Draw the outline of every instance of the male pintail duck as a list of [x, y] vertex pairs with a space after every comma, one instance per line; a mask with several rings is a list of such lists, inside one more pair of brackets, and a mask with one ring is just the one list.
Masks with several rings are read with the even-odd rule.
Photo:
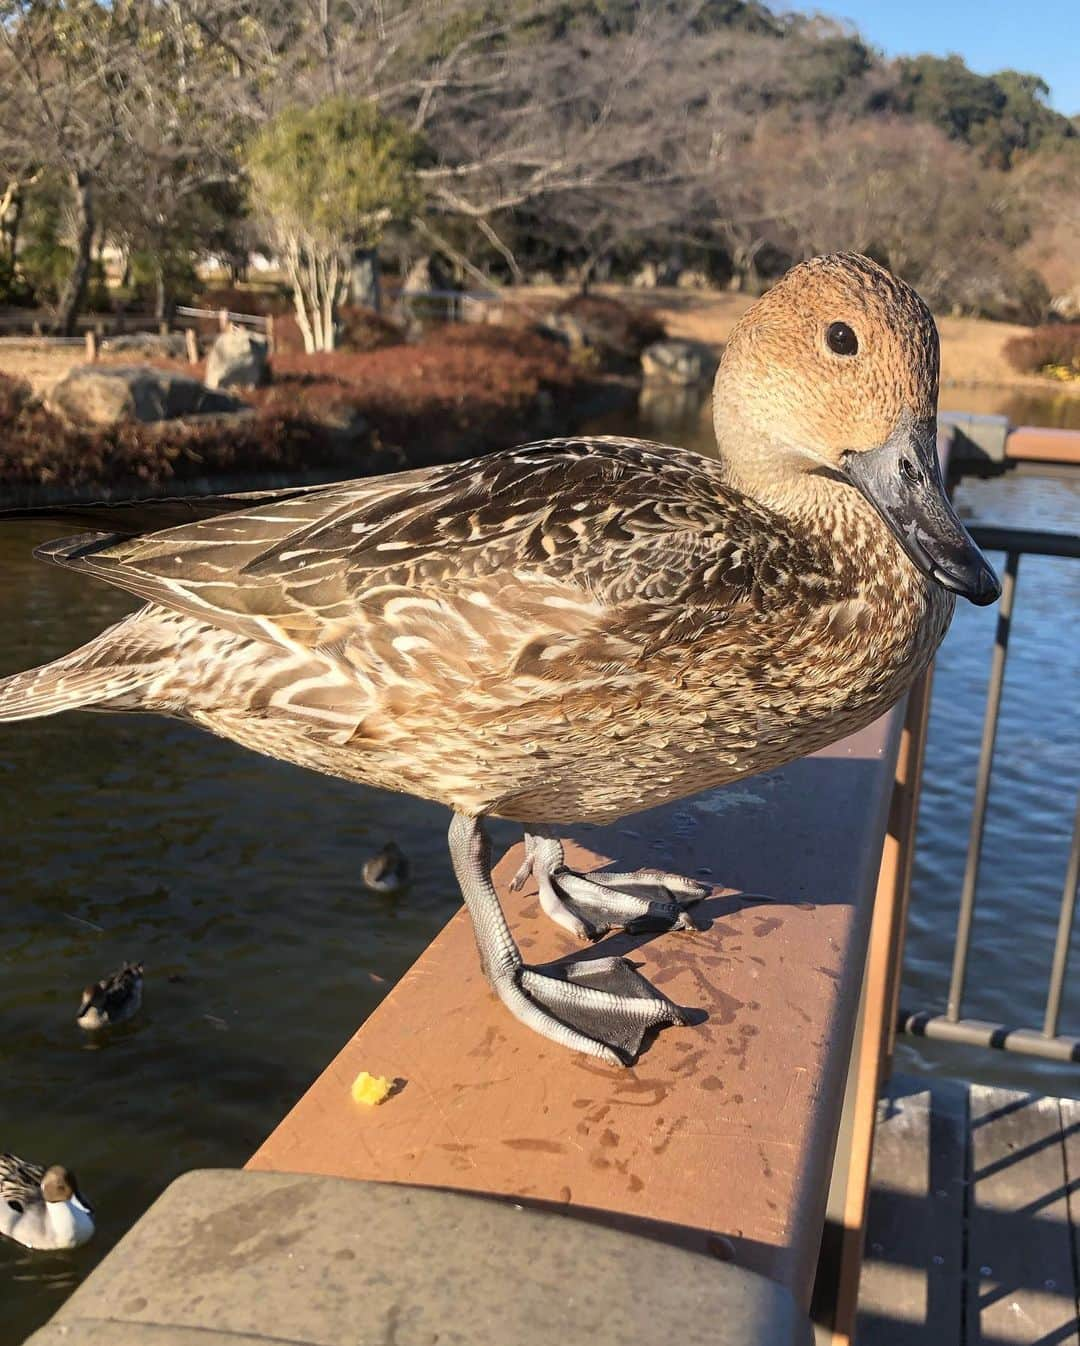
[[94, 1232], [93, 1212], [81, 1195], [74, 1174], [60, 1165], [46, 1167], [26, 1162], [11, 1154], [0, 1153], [0, 1233], [33, 1250], [52, 1250], [73, 1248], [87, 1242]]
[[386, 844], [377, 854], [366, 861], [362, 868], [363, 881], [368, 888], [374, 891], [389, 893], [396, 893], [407, 883], [409, 872], [408, 860], [393, 841]]
[[143, 983], [143, 965], [127, 963], [118, 971], [85, 988], [83, 992], [76, 1019], [79, 1026], [87, 1030], [95, 1030], [116, 1025], [133, 1017], [141, 1007]]
[[668, 445], [606, 437], [541, 441], [467, 462], [333, 485], [208, 499], [72, 508], [65, 515], [96, 530], [44, 545], [37, 554], [140, 595], [148, 604], [67, 657], [0, 683], [0, 719], [20, 719], [77, 707], [177, 715], [254, 750], [326, 773], [443, 802], [451, 809], [450, 852], [490, 984], [516, 1017], [552, 1040], [611, 1062], [632, 1060], [647, 1029], [686, 1017], [621, 958], [572, 963], [553, 976], [524, 964], [493, 887], [485, 815], [521, 821], [545, 911], [580, 938], [615, 927], [684, 925], [683, 904], [705, 894], [695, 881], [655, 872], [575, 874], [551, 824], [609, 820], [762, 771], [813, 751], [871, 722], [902, 695], [942, 641], [958, 593], [981, 605], [996, 599], [999, 582], [948, 503], [935, 450], [938, 338], [930, 311], [909, 286], [863, 256], [842, 253], [799, 264], [748, 311], [732, 332], [714, 383], [717, 461]]

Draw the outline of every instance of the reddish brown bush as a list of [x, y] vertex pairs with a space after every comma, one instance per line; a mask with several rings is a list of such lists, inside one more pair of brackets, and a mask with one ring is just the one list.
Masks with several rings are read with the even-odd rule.
[[567, 403], [580, 378], [561, 345], [531, 333], [484, 326], [440, 327], [415, 346], [401, 345], [362, 355], [343, 351], [311, 356], [277, 356], [273, 361], [275, 384], [251, 394], [256, 405], [303, 415], [324, 415], [340, 421], [354, 411], [363, 415], [383, 443], [401, 446], [409, 462], [436, 461], [510, 443], [527, 435], [547, 433], [550, 427], [536, 424], [536, 407], [544, 392], [552, 405]]
[[[400, 326], [369, 308], [349, 305], [339, 308], [338, 319], [341, 328], [338, 338], [339, 349], [354, 352], [368, 352], [404, 342], [404, 333]], [[294, 313], [290, 311], [275, 318], [274, 329], [275, 347], [278, 352], [289, 354], [304, 354], [303, 337]]]
[[[568, 428], [573, 395], [582, 381], [561, 344], [525, 331], [465, 326], [441, 328], [416, 346], [398, 345], [365, 354], [342, 351], [321, 355], [275, 355], [272, 385], [245, 393], [256, 415], [240, 421], [179, 422], [150, 426], [129, 423], [101, 433], [72, 429], [32, 400], [25, 386], [0, 376], [0, 489], [31, 483], [90, 488], [97, 483], [114, 487], [127, 481], [162, 482], [205, 476], [300, 472], [332, 464], [342, 477], [455, 459]], [[201, 369], [159, 360], [161, 365], [199, 376]], [[366, 436], [356, 430], [361, 417], [369, 429]]]
[[30, 384], [23, 380], [0, 374], [0, 427], [5, 427], [15, 422], [32, 396], [32, 390]]
[[292, 306], [286, 295], [277, 290], [256, 290], [224, 286], [206, 290], [195, 297], [192, 306], [216, 311], [224, 309], [236, 313], [262, 316], [290, 314]]
[[0, 488], [6, 493], [23, 485], [84, 486], [146, 482], [163, 483], [206, 476], [255, 474], [265, 472], [303, 472], [335, 462], [339, 449], [327, 427], [315, 421], [266, 409], [238, 420], [180, 421], [151, 425], [129, 422], [100, 432], [74, 428], [28, 397], [26, 387], [0, 374]]
[[1037, 327], [1026, 335], [1010, 339], [1004, 346], [1004, 352], [1012, 367], [1022, 373], [1051, 373], [1060, 378], [1080, 377], [1080, 323], [1057, 323]]

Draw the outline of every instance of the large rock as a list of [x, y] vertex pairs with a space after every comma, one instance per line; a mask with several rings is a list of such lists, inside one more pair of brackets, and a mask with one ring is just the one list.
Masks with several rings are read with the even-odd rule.
[[78, 427], [107, 427], [128, 419], [149, 423], [191, 416], [232, 413], [247, 410], [246, 405], [227, 394], [216, 391], [185, 375], [149, 366], [112, 366], [95, 364], [75, 367], [48, 393], [47, 406]]
[[206, 370], [206, 385], [212, 389], [224, 387], [256, 387], [269, 380], [268, 346], [266, 340], [246, 330], [234, 328], [221, 333], [215, 341], [208, 356]]
[[672, 338], [652, 343], [642, 352], [641, 359], [643, 373], [646, 379], [655, 380], [678, 386], [687, 386], [708, 382], [714, 376], [718, 361], [711, 347], [703, 343], [685, 339]]
[[100, 344], [102, 352], [124, 354], [137, 358], [184, 358], [186, 354], [186, 338], [183, 332], [168, 333], [138, 332], [105, 337]]
[[586, 330], [586, 325], [573, 314], [564, 312], [554, 312], [546, 315], [541, 321], [540, 327], [543, 332], [564, 342], [571, 351], [578, 352], [593, 344], [590, 332]]

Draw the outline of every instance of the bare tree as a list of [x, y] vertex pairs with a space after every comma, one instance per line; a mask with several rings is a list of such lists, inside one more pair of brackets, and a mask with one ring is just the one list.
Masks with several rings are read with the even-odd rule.
[[58, 305], [57, 322], [60, 331], [70, 335], [87, 288], [96, 223], [95, 192], [99, 177], [118, 147], [121, 108], [126, 95], [125, 72], [131, 67], [131, 28], [127, 5], [82, 0], [0, 0], [0, 53], [3, 59], [3, 94], [0, 98], [0, 138], [9, 155], [20, 152], [24, 160], [51, 168], [63, 177], [69, 186], [73, 226], [74, 261]]

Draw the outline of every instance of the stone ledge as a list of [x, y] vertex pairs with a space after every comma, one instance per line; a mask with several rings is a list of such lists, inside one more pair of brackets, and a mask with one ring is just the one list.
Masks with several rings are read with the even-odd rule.
[[290, 1343], [294, 1346], [376, 1346], [526, 1346], [555, 1343], [614, 1346], [659, 1335], [682, 1346], [810, 1346], [811, 1330], [785, 1289], [763, 1278], [707, 1257], [561, 1216], [449, 1192], [331, 1178], [251, 1172], [207, 1171], [187, 1174], [172, 1185], [28, 1346], [236, 1346], [240, 1343]]

